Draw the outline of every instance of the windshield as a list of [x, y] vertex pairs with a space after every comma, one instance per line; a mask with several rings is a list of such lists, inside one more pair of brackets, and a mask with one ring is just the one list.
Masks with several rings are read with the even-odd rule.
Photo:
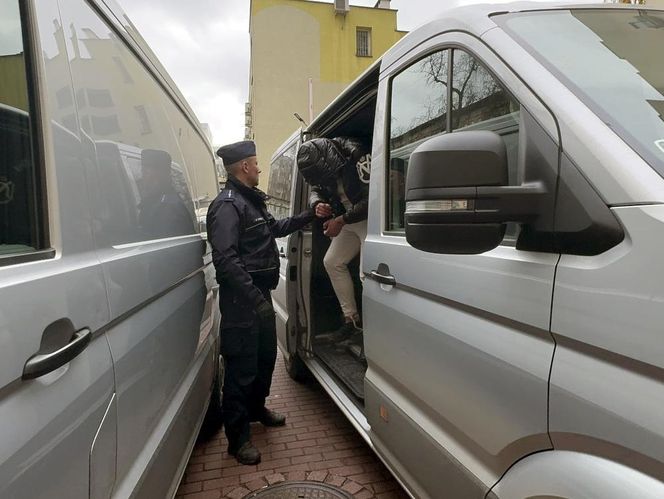
[[664, 59], [661, 51], [664, 46], [664, 12], [647, 10], [589, 9], [530, 12], [497, 16], [493, 19], [512, 37], [518, 41], [557, 77], [660, 174], [664, 177]]

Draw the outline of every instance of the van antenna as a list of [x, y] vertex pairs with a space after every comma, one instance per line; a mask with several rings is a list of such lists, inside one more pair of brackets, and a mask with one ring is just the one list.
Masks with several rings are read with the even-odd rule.
[[307, 124], [300, 115], [296, 112], [295, 111], [294, 116], [295, 118], [302, 123], [305, 128], [309, 126]]

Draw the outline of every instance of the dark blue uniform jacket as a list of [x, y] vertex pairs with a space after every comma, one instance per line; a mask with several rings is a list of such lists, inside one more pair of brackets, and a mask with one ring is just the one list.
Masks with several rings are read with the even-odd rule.
[[220, 305], [222, 313], [222, 328], [251, 326], [255, 317], [254, 310], [278, 284], [279, 274], [279, 257], [275, 238], [283, 237], [302, 228], [314, 218], [312, 209], [298, 215], [277, 221], [268, 213], [265, 202], [268, 197], [260, 190], [246, 186], [230, 175], [226, 186], [209, 207], [207, 215], [208, 239], [212, 246], [217, 279], [220, 285]]

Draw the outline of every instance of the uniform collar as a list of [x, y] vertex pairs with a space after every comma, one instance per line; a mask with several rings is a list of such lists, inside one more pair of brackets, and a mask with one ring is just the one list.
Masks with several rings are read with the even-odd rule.
[[251, 188], [246, 185], [240, 181], [235, 177], [229, 174], [226, 182], [229, 183], [241, 193], [245, 195], [254, 200], [259, 201], [264, 203], [270, 197], [262, 191], [256, 188]]

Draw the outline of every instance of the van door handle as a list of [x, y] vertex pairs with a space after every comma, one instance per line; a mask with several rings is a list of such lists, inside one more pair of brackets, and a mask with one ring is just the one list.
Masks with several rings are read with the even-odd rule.
[[390, 274], [389, 268], [385, 263], [380, 263], [377, 270], [372, 270], [370, 274], [371, 274], [372, 278], [380, 283], [392, 286], [396, 285], [396, 280], [394, 276]]
[[38, 353], [30, 357], [25, 364], [22, 379], [27, 380], [36, 378], [53, 371], [64, 365], [72, 360], [84, 350], [90, 342], [92, 334], [89, 328], [84, 328], [75, 332], [70, 342], [55, 351], [46, 353]]

